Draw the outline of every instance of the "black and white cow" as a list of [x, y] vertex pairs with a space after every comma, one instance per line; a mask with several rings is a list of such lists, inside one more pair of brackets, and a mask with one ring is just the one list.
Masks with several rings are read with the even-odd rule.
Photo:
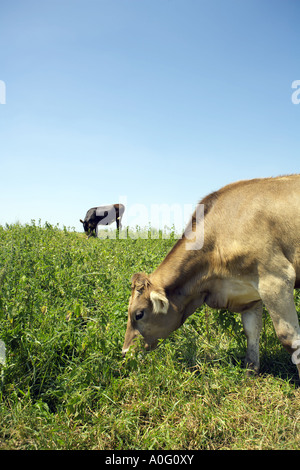
[[97, 236], [97, 228], [98, 224], [103, 225], [109, 225], [116, 221], [116, 226], [118, 231], [122, 227], [121, 220], [125, 210], [125, 206], [121, 204], [111, 204], [113, 205], [108, 205], [96, 207], [89, 209], [86, 214], [84, 221], [80, 220], [83, 225], [84, 230], [88, 235], [88, 239], [94, 232]]

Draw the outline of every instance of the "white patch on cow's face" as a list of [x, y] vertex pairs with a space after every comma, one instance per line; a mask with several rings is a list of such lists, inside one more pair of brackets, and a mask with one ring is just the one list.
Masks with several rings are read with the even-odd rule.
[[157, 291], [151, 291], [150, 295], [150, 299], [152, 303], [153, 308], [153, 312], [156, 314], [159, 313], [166, 314], [168, 311], [169, 306], [169, 302], [167, 298], [164, 294]]

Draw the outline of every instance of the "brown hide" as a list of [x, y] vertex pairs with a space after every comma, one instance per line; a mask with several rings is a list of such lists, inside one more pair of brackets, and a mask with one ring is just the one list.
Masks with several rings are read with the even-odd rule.
[[[200, 250], [190, 250], [190, 240], [184, 235], [175, 245], [157, 269], [149, 276], [140, 273], [132, 277], [132, 293], [129, 304], [127, 329], [122, 353], [126, 352], [138, 334], [143, 335], [148, 349], [156, 347], [159, 338], [165, 338], [185, 321], [204, 302], [213, 308], [226, 309], [241, 313], [248, 343], [246, 361], [249, 366], [258, 371], [259, 366], [258, 347], [261, 324], [262, 304], [264, 303], [270, 314], [277, 334], [283, 345], [292, 353], [296, 350], [296, 343], [300, 339], [298, 318], [293, 299], [293, 290], [300, 286], [300, 175], [242, 181], [231, 184], [205, 197], [201, 202], [204, 206], [204, 243]], [[197, 222], [194, 214], [193, 229], [197, 229]]]

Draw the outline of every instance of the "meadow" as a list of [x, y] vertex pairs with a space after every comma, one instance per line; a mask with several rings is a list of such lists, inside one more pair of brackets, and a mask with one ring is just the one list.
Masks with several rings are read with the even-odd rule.
[[[0, 449], [127, 450], [153, 450], [298, 449], [300, 445], [300, 395], [296, 368], [278, 341], [268, 314], [264, 313], [264, 324], [261, 339], [261, 373], [257, 376], [248, 376], [242, 365], [245, 349], [245, 341], [239, 316], [202, 307], [152, 353], [145, 352], [140, 344], [123, 359], [121, 352], [126, 327], [131, 275], [139, 271], [152, 272], [163, 259], [175, 242], [173, 232], [168, 239], [160, 237], [141, 237], [138, 228], [134, 236], [123, 239], [89, 239], [74, 231], [32, 221], [25, 225], [16, 224], [0, 227], [0, 339], [6, 345], [6, 362], [0, 365]], [[300, 309], [300, 296], [295, 292], [296, 303]]]

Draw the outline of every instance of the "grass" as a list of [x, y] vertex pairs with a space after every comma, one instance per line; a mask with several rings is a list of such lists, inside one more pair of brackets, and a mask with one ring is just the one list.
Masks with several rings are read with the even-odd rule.
[[174, 243], [173, 233], [169, 239], [155, 236], [151, 238], [139, 237], [140, 231], [126, 239], [86, 239], [84, 235], [46, 224], [42, 226], [32, 220], [31, 224], [0, 227], [0, 339], [6, 344], [6, 364], [0, 366], [0, 449], [97, 449], [101, 450], [242, 449], [298, 449], [300, 445], [300, 416], [296, 369], [276, 338], [270, 319], [266, 313], [261, 341], [261, 375], [248, 378], [241, 364], [246, 349], [239, 316], [203, 307], [154, 351], [146, 354], [140, 346], [123, 360], [120, 353], [125, 333], [131, 274], [138, 271], [153, 272]]

